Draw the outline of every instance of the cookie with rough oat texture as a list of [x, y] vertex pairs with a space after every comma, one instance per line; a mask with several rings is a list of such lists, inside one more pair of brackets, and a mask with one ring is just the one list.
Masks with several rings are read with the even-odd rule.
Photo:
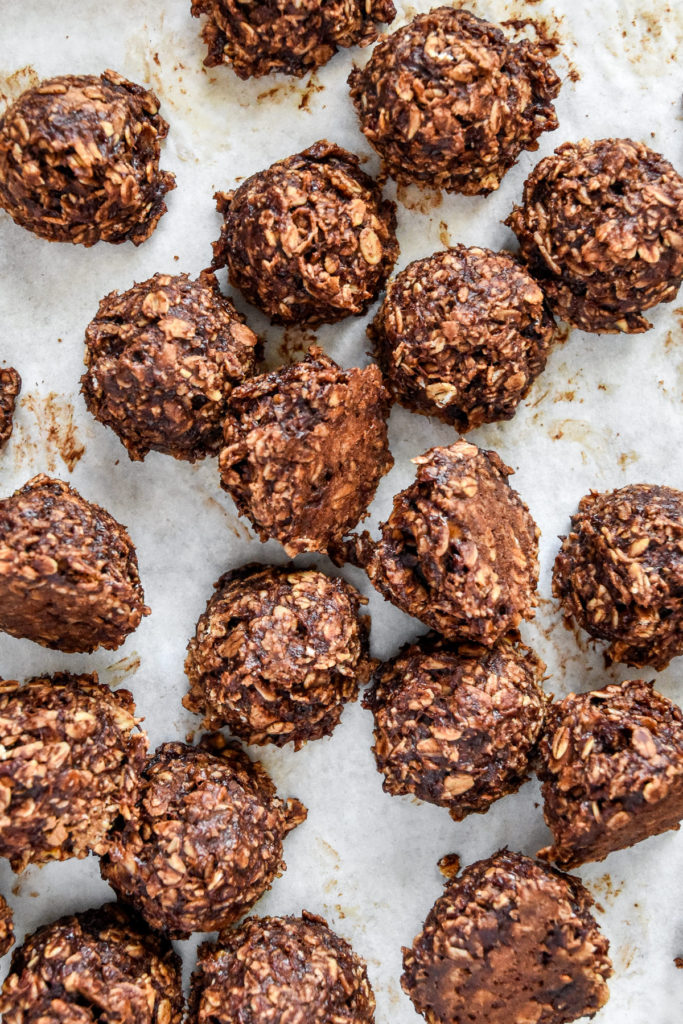
[[389, 519], [380, 526], [381, 539], [375, 543], [367, 532], [349, 538], [333, 550], [334, 559], [363, 566], [376, 589], [397, 607], [417, 618], [448, 639], [491, 646], [523, 620], [532, 618], [537, 604], [538, 558], [538, 529], [526, 505], [506, 481], [511, 472], [495, 452], [483, 450], [461, 439], [449, 447], [436, 447], [413, 460], [418, 466], [416, 482], [396, 496]]
[[60, 672], [52, 676], [36, 677], [23, 685], [14, 681], [0, 681], [0, 743], [3, 751], [0, 763], [0, 855], [9, 859], [15, 872], [23, 870], [28, 864], [85, 857], [91, 852], [105, 853], [114, 823], [131, 815], [138, 793], [139, 777], [147, 752], [146, 735], [139, 731], [132, 694], [123, 688], [114, 691], [99, 682], [96, 674], [79, 676]]
[[641, 143], [626, 139], [583, 140], [577, 143], [567, 142], [536, 166], [525, 182], [522, 206], [516, 206], [506, 221], [519, 239], [521, 255], [540, 284], [555, 315], [584, 331], [600, 333], [640, 333], [652, 326], [642, 313], [659, 303], [673, 301], [683, 279], [683, 179], [667, 160]]
[[653, 684], [636, 679], [583, 694], [571, 694], [549, 709], [545, 735], [541, 743], [538, 773], [543, 782], [544, 816], [553, 834], [553, 845], [538, 854], [568, 868], [588, 862], [603, 860], [610, 852], [628, 847], [658, 833], [678, 828], [683, 815], [683, 714], [677, 706], [653, 689]]
[[486, 194], [498, 188], [502, 178], [524, 150], [538, 149], [538, 136], [559, 126], [552, 101], [558, 95], [561, 83], [539, 46], [527, 40], [516, 43], [509, 41], [500, 29], [466, 11], [443, 7], [416, 16], [409, 24], [381, 39], [364, 68], [353, 70], [349, 78], [350, 91], [363, 133], [379, 154], [389, 175], [402, 184], [415, 183], [469, 195]]
[[230, 390], [254, 372], [261, 345], [230, 300], [220, 294], [214, 274], [204, 272], [193, 282], [187, 274], [175, 276], [158, 274], [120, 294], [114, 290], [101, 301], [97, 315], [86, 329], [86, 372], [81, 379], [83, 397], [90, 412], [118, 435], [132, 460], [142, 460], [151, 449], [191, 462], [218, 452]]
[[299, 77], [327, 63], [340, 47], [365, 46], [377, 39], [380, 24], [392, 22], [396, 13], [392, 0], [299, 0], [259, 0], [246, 4], [237, 0], [192, 0], [192, 14], [196, 17], [207, 15], [201, 34], [209, 49], [204, 64], [210, 67], [228, 63], [240, 78], [258, 77], [277, 72]]
[[529, 765], [542, 731], [547, 698], [540, 685], [546, 665], [512, 633], [491, 648], [449, 642], [433, 633], [406, 647], [376, 671], [373, 686], [364, 697], [363, 706], [374, 712], [374, 753], [378, 770], [384, 775], [383, 789], [390, 794], [412, 794], [427, 802], [446, 807], [457, 822], [471, 813], [486, 813], [493, 802], [517, 790], [529, 778]]
[[189, 1014], [190, 1024], [279, 1024], [285, 1020], [290, 1024], [373, 1024], [375, 1001], [364, 961], [354, 953], [349, 943], [333, 932], [322, 918], [303, 911], [301, 917], [279, 917], [249, 918], [238, 928], [221, 933], [217, 945], [207, 944], [200, 947], [197, 967], [192, 977]]
[[683, 492], [664, 486], [634, 484], [606, 493], [592, 492], [581, 499], [577, 513], [572, 517], [570, 534], [564, 539], [554, 565], [553, 594], [560, 602], [568, 625], [574, 621], [596, 639], [608, 642], [606, 658], [637, 667], [650, 665], [659, 670], [665, 669], [671, 659], [683, 653]]
[[333, 733], [346, 703], [357, 698], [359, 685], [368, 681], [372, 664], [368, 653], [369, 617], [358, 614], [362, 603], [367, 603], [350, 584], [313, 569], [251, 564], [225, 573], [215, 585], [215, 591], [197, 625], [195, 637], [189, 643], [185, 667], [191, 690], [182, 703], [193, 712], [203, 714], [206, 728], [226, 727], [249, 744], [294, 744], [295, 751], [305, 743]]
[[249, 380], [232, 391], [224, 427], [224, 445], [218, 458], [222, 487], [230, 493], [241, 514], [247, 515], [263, 540], [277, 538], [291, 557], [303, 551], [328, 551], [365, 515], [381, 478], [394, 464], [388, 446], [387, 423], [390, 401], [378, 366], [343, 370], [317, 346], [311, 346], [304, 360]]
[[612, 973], [608, 941], [603, 937], [591, 912], [593, 900], [579, 878], [556, 871], [518, 853], [503, 850], [466, 868], [459, 877], [451, 878], [428, 915], [423, 930], [414, 941], [412, 949], [404, 949], [404, 971], [400, 984], [429, 1024], [451, 1024], [465, 1020], [470, 1024], [566, 1024], [580, 1017], [593, 1016], [610, 998], [606, 981]]
[[50, 241], [69, 242], [90, 246], [101, 240], [117, 244], [130, 240], [137, 246], [150, 237], [166, 208], [163, 196], [176, 185], [174, 175], [159, 169], [160, 146], [168, 131], [168, 124], [159, 114], [159, 101], [153, 93], [110, 70], [97, 77], [92, 75], [54, 77], [26, 91], [0, 116], [0, 204], [17, 224]]
[[368, 331], [386, 381], [395, 399], [410, 410], [438, 417], [463, 433], [487, 422], [510, 419], [544, 367], [555, 335], [555, 323], [548, 311], [541, 289], [518, 260], [508, 253], [460, 245], [409, 264], [388, 284], [386, 297]]
[[121, 899], [137, 908], [150, 926], [175, 938], [187, 938], [192, 931], [212, 931], [225, 928], [239, 920], [285, 870], [281, 846], [286, 835], [306, 818], [306, 808], [296, 799], [280, 800], [268, 774], [259, 762], [252, 762], [244, 752], [217, 734], [205, 737], [197, 748], [178, 742], [162, 744], [143, 768], [139, 800], [130, 818], [113, 837], [107, 856], [101, 860], [101, 873]]
[[100, 506], [90, 503], [67, 483], [39, 474], [9, 497], [0, 500], [0, 629], [16, 637], [29, 639], [43, 646], [69, 652], [90, 652], [101, 646], [115, 650], [151, 611], [144, 603], [135, 548], [125, 528]]
[[10, 971], [3, 984], [0, 1005], [5, 1024], [34, 1024], [38, 1021], [62, 1024], [181, 1024], [184, 1014], [181, 961], [167, 939], [151, 931], [127, 908], [120, 904], [109, 903], [99, 908], [60, 918], [30, 934], [12, 956]]
[[229, 282], [276, 323], [317, 325], [364, 313], [385, 284], [398, 255], [395, 204], [382, 199], [380, 186], [359, 167], [359, 157], [323, 139], [300, 153], [280, 161], [246, 179], [235, 192], [216, 194], [217, 205], [224, 218], [220, 238], [214, 245], [213, 267], [228, 266]]

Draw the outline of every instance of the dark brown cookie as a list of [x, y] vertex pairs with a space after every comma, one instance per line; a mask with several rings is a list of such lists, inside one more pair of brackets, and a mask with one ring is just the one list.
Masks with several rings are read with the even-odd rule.
[[364, 69], [354, 69], [349, 78], [351, 95], [365, 136], [380, 155], [387, 172], [400, 183], [416, 183], [471, 195], [488, 193], [498, 188], [505, 173], [517, 160], [522, 150], [536, 150], [541, 133], [557, 129], [558, 123], [552, 102], [560, 90], [560, 80], [548, 63], [540, 47], [530, 41], [510, 42], [499, 28], [466, 12], [443, 6], [414, 18], [409, 24], [382, 38]]
[[324, 919], [303, 911], [302, 916], [249, 918], [240, 927], [221, 934], [217, 945], [206, 944], [200, 947], [197, 967], [192, 977], [189, 1019], [192, 1024], [295, 1024], [373, 1024], [375, 1003], [364, 961], [354, 953], [349, 943], [329, 929]]
[[325, 551], [360, 521], [373, 498], [379, 481], [393, 464], [387, 440], [388, 395], [377, 366], [343, 370], [317, 347], [311, 347], [305, 360], [249, 380], [232, 392], [224, 428], [224, 442], [219, 461], [222, 487], [230, 493], [240, 512], [249, 518], [263, 541], [274, 536], [291, 557], [303, 551]]
[[4, 1024], [102, 1024], [182, 1024], [184, 1013], [181, 962], [168, 940], [150, 931], [131, 911], [119, 904], [109, 903], [97, 909], [62, 918], [37, 930], [13, 953], [10, 972], [3, 984], [0, 1003]]
[[28, 638], [43, 646], [69, 652], [89, 652], [99, 647], [117, 649], [150, 611], [144, 604], [144, 594], [140, 583], [135, 549], [126, 529], [101, 507], [89, 502], [67, 484], [38, 474], [10, 497], [0, 500], [0, 629], [16, 637]]
[[151, 449], [191, 461], [216, 453], [220, 444], [228, 397], [233, 387], [254, 372], [259, 343], [230, 300], [220, 294], [214, 274], [204, 272], [195, 282], [186, 274], [175, 276], [158, 274], [123, 293], [112, 292], [101, 301], [97, 315], [86, 330], [86, 372], [81, 379], [83, 396], [92, 415], [116, 432], [133, 460], [142, 460]]
[[22, 94], [0, 118], [0, 204], [17, 224], [50, 241], [71, 242], [90, 246], [101, 240], [117, 244], [129, 240], [138, 246], [150, 236], [167, 208], [163, 196], [176, 186], [173, 174], [159, 170], [160, 144], [167, 134], [169, 125], [160, 117], [158, 97], [110, 69], [100, 76], [62, 76], [48, 80]]
[[250, 564], [224, 574], [215, 585], [215, 591], [198, 623], [195, 637], [190, 641], [185, 666], [191, 690], [182, 703], [192, 711], [203, 715], [206, 728], [227, 727], [249, 744], [293, 744], [297, 750], [306, 742], [330, 734], [339, 722], [345, 703], [357, 699], [359, 685], [368, 681], [372, 665], [368, 653], [369, 617], [358, 614], [363, 599], [351, 585], [315, 570]]
[[209, 49], [204, 64], [210, 67], [229, 63], [240, 78], [245, 79], [278, 72], [299, 77], [327, 63], [339, 48], [369, 44], [377, 38], [379, 23], [391, 23], [396, 13], [392, 0], [299, 0], [257, 0], [246, 4], [237, 0], [192, 0], [192, 14], [196, 17], [207, 15], [201, 34]]
[[306, 818], [306, 810], [298, 800], [281, 800], [264, 768], [218, 735], [206, 736], [198, 748], [179, 743], [164, 743], [149, 760], [143, 772], [140, 796], [136, 809], [111, 844], [108, 855], [101, 861], [101, 873], [121, 898], [135, 907], [151, 927], [181, 939], [196, 931], [214, 931], [232, 924], [245, 914], [286, 867], [282, 858], [282, 842], [286, 834]]
[[546, 733], [540, 747], [539, 777], [543, 780], [544, 814], [555, 843], [538, 854], [567, 868], [603, 859], [612, 851], [628, 847], [652, 835], [678, 828], [683, 815], [683, 712], [653, 688], [653, 683], [632, 680], [587, 693], [568, 696], [548, 710]]
[[138, 797], [139, 777], [147, 752], [146, 735], [138, 730], [133, 697], [125, 688], [114, 692], [98, 681], [96, 674], [79, 676], [60, 672], [52, 676], [37, 677], [22, 685], [14, 681], [0, 681], [0, 743], [4, 752], [0, 763], [0, 855], [9, 859], [15, 872], [23, 870], [28, 864], [85, 857], [91, 851], [101, 855], [107, 848], [109, 834], [117, 819], [130, 817]]
[[440, 418], [464, 432], [487, 422], [510, 419], [545, 366], [556, 327], [546, 308], [542, 291], [521, 264], [509, 253], [459, 245], [407, 265], [388, 285], [386, 297], [368, 331], [388, 386], [396, 400], [411, 410]]
[[538, 164], [525, 182], [522, 207], [516, 206], [506, 222], [518, 237], [522, 256], [543, 289], [553, 311], [560, 318], [583, 330], [599, 333], [639, 333], [653, 326], [640, 314], [661, 302], [673, 301], [683, 278], [683, 179], [665, 159], [641, 143], [626, 139], [583, 140], [577, 143], [566, 142]]
[[497, 456], [461, 439], [449, 447], [436, 447], [414, 460], [418, 467], [416, 482], [394, 497], [393, 511], [381, 528], [382, 538], [375, 543], [367, 532], [349, 539], [333, 551], [336, 561], [350, 561], [365, 568], [373, 584], [386, 599], [449, 639], [492, 645], [524, 619], [532, 619], [537, 602], [538, 561], [537, 556], [539, 532], [526, 505], [506, 481], [512, 470]]
[[0, 368], [0, 451], [11, 437], [13, 429], [13, 420], [17, 396], [21, 389], [21, 378], [17, 370], [11, 367]]
[[8, 904], [4, 897], [0, 895], [0, 956], [4, 956], [14, 944], [15, 940], [14, 936], [13, 915], [12, 909]]
[[683, 492], [662, 486], [634, 484], [606, 493], [592, 492], [581, 499], [577, 513], [572, 517], [570, 534], [564, 539], [554, 567], [553, 594], [560, 602], [568, 625], [574, 620], [593, 637], [610, 643], [605, 652], [608, 659], [638, 667], [650, 665], [659, 670], [664, 669], [671, 659], [683, 653]]
[[374, 752], [378, 770], [384, 775], [383, 789], [390, 794], [412, 794], [428, 802], [446, 807], [456, 822], [473, 812], [485, 813], [493, 802], [517, 790], [528, 778], [530, 761], [541, 733], [547, 699], [540, 684], [546, 665], [514, 636], [505, 637], [493, 648], [450, 643], [433, 633], [406, 647], [376, 672], [374, 684], [362, 703], [374, 714]]
[[220, 239], [214, 245], [214, 267], [228, 266], [230, 283], [276, 323], [317, 325], [364, 313], [383, 287], [398, 256], [395, 204], [382, 200], [380, 188], [375, 181], [360, 169], [358, 157], [324, 140], [249, 177], [235, 192], [216, 194], [218, 208], [224, 218]]
[[470, 1024], [506, 1024], [526, 1022], [537, 1024], [565, 1024], [585, 1016], [593, 1016], [610, 998], [606, 981], [612, 973], [608, 941], [602, 936], [591, 912], [592, 898], [579, 879], [544, 866], [523, 855], [504, 850], [465, 869], [460, 876], [448, 881], [442, 896], [436, 901], [411, 949], [404, 949], [402, 987], [429, 1024], [451, 1024], [465, 1020]]

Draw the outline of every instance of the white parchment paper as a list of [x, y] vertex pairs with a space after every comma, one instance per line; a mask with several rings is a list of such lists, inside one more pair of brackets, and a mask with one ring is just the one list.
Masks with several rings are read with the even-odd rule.
[[[90, 250], [40, 241], [0, 214], [0, 361], [18, 367], [25, 384], [12, 440], [0, 459], [1, 494], [8, 494], [38, 471], [60, 476], [128, 525], [138, 551], [141, 576], [152, 613], [119, 651], [72, 657], [0, 634], [0, 676], [14, 679], [61, 669], [98, 672], [103, 681], [132, 688], [153, 745], [198, 729], [198, 719], [182, 709], [184, 650], [220, 572], [251, 559], [284, 561], [278, 543], [260, 544], [219, 486], [215, 459], [191, 467], [156, 453], [133, 465], [114, 434], [89, 418], [79, 393], [84, 330], [104, 294], [160, 272], [197, 272], [208, 265], [220, 225], [211, 194], [324, 136], [367, 157], [371, 173], [379, 166], [358, 128], [345, 84], [353, 60], [365, 62], [368, 51], [346, 51], [302, 83], [279, 76], [243, 83], [228, 68], [203, 69], [204, 50], [188, 0], [0, 0], [0, 93], [9, 100], [40, 79], [63, 73], [99, 73], [108, 66], [157, 91], [170, 129], [161, 165], [176, 172], [178, 186], [153, 237], [141, 247], [99, 245]], [[535, 782], [458, 825], [440, 808], [383, 794], [371, 753], [371, 714], [350, 705], [334, 735], [299, 751], [255, 748], [283, 795], [297, 795], [309, 808], [309, 819], [286, 840], [287, 871], [256, 908], [261, 913], [320, 912], [366, 958], [377, 997], [377, 1024], [416, 1024], [418, 1017], [400, 988], [401, 946], [410, 944], [443, 884], [435, 863], [445, 853], [458, 852], [466, 864], [504, 845], [531, 855], [548, 841]], [[479, 445], [496, 449], [517, 472], [513, 480], [542, 529], [541, 608], [522, 633], [549, 665], [548, 688], [560, 695], [638, 674], [620, 666], [605, 670], [601, 654], [564, 628], [550, 594], [550, 572], [558, 540], [583, 493], [639, 481], [682, 487], [683, 305], [680, 300], [652, 312], [653, 331], [636, 337], [593, 336], [572, 330], [512, 422], [480, 428], [468, 436]], [[491, 20], [537, 17], [559, 35], [564, 54], [553, 62], [564, 80], [557, 106], [560, 130], [541, 138], [539, 154], [526, 153], [489, 198], [448, 197], [407, 189], [399, 198], [400, 267], [451, 242], [513, 248], [515, 239], [502, 224], [534, 163], [565, 140], [623, 135], [642, 140], [683, 169], [680, 72], [676, 59], [683, 43], [683, 6], [679, 0], [544, 0], [540, 3], [475, 0], [468, 7]], [[596, 1018], [601, 1024], [679, 1024], [683, 1016], [683, 976], [672, 960], [683, 953], [683, 834], [668, 833], [578, 871], [601, 905], [600, 923], [612, 944], [611, 1000]], [[99, 904], [112, 896], [93, 858], [12, 874], [6, 861], [0, 864], [0, 888], [14, 908], [18, 937], [61, 914]], [[393, 494], [413, 480], [412, 456], [456, 438], [446, 425], [395, 408], [389, 425], [396, 466], [379, 487], [369, 528], [387, 516]], [[375, 595], [362, 572], [349, 568], [342, 573], [370, 597], [373, 654], [385, 658], [424, 629]], [[342, 365], [364, 364], [370, 359], [364, 329], [369, 316], [318, 330], [318, 340]], [[299, 334], [278, 330], [236, 296], [252, 327], [267, 334], [269, 366], [306, 344]], [[680, 658], [656, 678], [661, 692], [683, 701]], [[397, 26], [432, 5], [423, 1], [398, 4]], [[180, 944], [188, 971], [193, 967], [196, 939]]]

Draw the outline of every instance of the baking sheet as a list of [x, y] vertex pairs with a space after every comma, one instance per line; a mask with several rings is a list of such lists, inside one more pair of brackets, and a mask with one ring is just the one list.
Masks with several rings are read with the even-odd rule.
[[[103, 295], [159, 272], [198, 272], [209, 263], [220, 225], [211, 194], [325, 136], [365, 156], [371, 173], [379, 167], [357, 126], [345, 84], [353, 60], [365, 62], [369, 51], [345, 51], [303, 83], [278, 76], [243, 83], [228, 68], [203, 69], [204, 48], [187, 0], [59, 0], [0, 0], [0, 94], [11, 99], [39, 79], [62, 73], [99, 73], [108, 66], [157, 90], [170, 128], [161, 166], [175, 171], [178, 186], [156, 233], [141, 247], [99, 245], [90, 250], [40, 241], [0, 214], [0, 360], [19, 368], [24, 384], [13, 438], [0, 460], [3, 496], [41, 470], [65, 479], [128, 525], [138, 551], [142, 581], [153, 613], [118, 651], [77, 656], [45, 651], [29, 642], [0, 636], [0, 676], [14, 679], [61, 669], [98, 672], [107, 683], [131, 687], [153, 745], [198, 730], [198, 719], [182, 709], [184, 649], [219, 573], [250, 559], [285, 560], [278, 543], [260, 544], [219, 486], [215, 459], [191, 467], [152, 452], [142, 464], [132, 464], [114, 434], [90, 418], [78, 393], [85, 328]], [[256, 908], [259, 913], [319, 912], [366, 958], [377, 999], [377, 1024], [416, 1024], [418, 1017], [400, 988], [401, 946], [410, 944], [443, 884], [435, 863], [444, 853], [457, 852], [466, 864], [504, 845], [531, 855], [548, 841], [535, 781], [489, 810], [455, 825], [444, 809], [383, 794], [371, 753], [371, 714], [350, 705], [334, 735], [299, 751], [255, 748], [283, 795], [297, 795], [309, 807], [309, 819], [285, 841], [288, 870]], [[621, 665], [605, 670], [601, 654], [564, 628], [550, 596], [550, 571], [560, 535], [582, 494], [644, 480], [683, 488], [681, 401], [683, 393], [683, 297], [650, 313], [655, 328], [643, 337], [602, 337], [570, 332], [512, 422], [475, 429], [468, 437], [495, 450], [517, 471], [513, 480], [541, 527], [541, 607], [522, 633], [549, 665], [548, 687], [558, 695], [637, 675]], [[563, 0], [530, 3], [483, 0], [467, 6], [491, 20], [537, 18], [560, 40], [564, 55], [553, 61], [564, 82], [556, 105], [561, 128], [541, 138], [539, 154], [524, 153], [497, 193], [483, 199], [402, 190], [399, 204], [400, 267], [451, 242], [513, 247], [514, 237], [502, 224], [533, 164], [566, 139], [625, 135], [645, 142], [683, 168], [681, 82], [676, 57], [683, 44], [683, 7], [679, 2]], [[600, 923], [612, 944], [611, 1002], [594, 1018], [602, 1024], [679, 1024], [683, 1005], [683, 971], [676, 971], [672, 958], [683, 953], [683, 834], [668, 833], [578, 871], [601, 904]], [[0, 862], [0, 888], [14, 908], [18, 937], [61, 914], [94, 906], [111, 897], [94, 857], [12, 874], [6, 861]], [[389, 424], [395, 469], [380, 483], [369, 528], [388, 515], [393, 494], [413, 480], [412, 456], [456, 438], [451, 428], [395, 407]], [[387, 657], [424, 628], [376, 596], [362, 572], [349, 568], [342, 573], [370, 598], [373, 655]], [[317, 330], [318, 341], [345, 366], [370, 360], [363, 328], [370, 316]], [[312, 336], [274, 328], [235, 295], [253, 328], [267, 334], [269, 365], [298, 354]], [[683, 701], [680, 659], [656, 677], [659, 690]], [[396, 27], [433, 4], [398, 4]], [[197, 938], [178, 944], [190, 972]]]

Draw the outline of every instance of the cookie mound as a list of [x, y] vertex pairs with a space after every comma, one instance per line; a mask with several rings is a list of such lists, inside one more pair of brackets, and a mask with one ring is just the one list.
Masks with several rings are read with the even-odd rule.
[[118, 244], [130, 240], [137, 246], [151, 236], [166, 208], [163, 196], [176, 185], [174, 175], [159, 169], [160, 147], [169, 127], [159, 113], [159, 102], [155, 94], [109, 69], [98, 77], [89, 75], [56, 77], [24, 92], [0, 117], [0, 204], [16, 223], [48, 241], [69, 242], [91, 246], [100, 241]]

